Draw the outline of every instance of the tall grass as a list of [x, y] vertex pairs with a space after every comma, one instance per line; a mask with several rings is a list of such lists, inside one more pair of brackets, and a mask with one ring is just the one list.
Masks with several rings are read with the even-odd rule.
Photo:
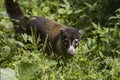
[[[64, 58], [60, 58], [56, 60], [49, 59], [45, 54], [42, 49], [39, 50], [37, 49], [38, 45], [39, 39], [36, 40], [35, 35], [30, 36], [25, 34], [19, 35], [20, 36], [20, 40], [19, 41], [14, 39], [14, 33], [13, 26], [4, 10], [4, 6], [0, 4], [0, 58], [0, 74], [1, 80], [119, 80], [120, 78], [120, 36], [119, 21], [118, 19], [120, 14], [119, 13], [119, 8], [115, 14], [117, 14], [112, 16], [111, 16], [108, 21], [109, 24], [108, 27], [105, 27], [98, 22], [98, 24], [94, 23], [93, 18], [90, 15], [85, 14], [84, 12], [86, 12], [86, 8], [89, 10], [94, 9], [95, 3], [92, 7], [83, 0], [80, 1], [79, 4], [85, 3], [85, 5], [81, 5], [81, 7], [86, 5], [88, 7], [79, 8], [82, 9], [77, 11], [78, 7], [77, 5], [72, 6], [69, 4], [74, 4], [70, 1], [64, 0], [63, 1], [45, 0], [46, 1], [41, 0], [42, 3], [37, 3], [40, 1], [38, 0], [30, 0], [34, 3], [31, 3], [30, 7], [32, 8], [32, 12], [29, 12], [30, 15], [41, 15], [46, 17], [46, 16], [59, 22], [64, 24], [68, 24], [74, 26], [79, 29], [81, 24], [82, 23], [82, 25], [86, 26], [83, 30], [82, 40], [75, 55], [72, 58], [68, 59]], [[24, 7], [29, 4], [27, 4], [27, 0], [23, 1], [24, 2], [20, 1], [21, 6], [26, 13], [28, 8]], [[79, 22], [79, 17], [77, 16], [80, 16], [81, 21], [89, 17], [90, 22], [89, 20], [85, 23], [89, 22], [89, 26], [88, 24], [85, 24], [84, 20], [83, 22]], [[112, 20], [115, 21], [117, 16], [117, 21], [112, 23]], [[76, 12], [74, 14], [73, 9], [74, 8]], [[0, 1], [1, 4], [3, 4], [3, 1]], [[31, 43], [24, 43], [28, 41]], [[97, 14], [99, 13], [95, 13], [93, 14]], [[75, 16], [74, 18], [72, 17]]]

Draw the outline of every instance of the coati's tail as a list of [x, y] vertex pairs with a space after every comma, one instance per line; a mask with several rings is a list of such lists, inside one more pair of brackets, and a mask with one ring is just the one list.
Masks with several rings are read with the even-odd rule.
[[20, 34], [25, 32], [24, 27], [26, 22], [27, 25], [25, 18], [24, 19], [24, 15], [21, 9], [20, 8], [18, 1], [19, 0], [5, 0], [5, 3], [4, 1], [6, 8], [6, 10], [10, 18], [14, 25], [15, 35], [16, 40], [17, 38], [17, 33], [21, 33]]
[[[18, 5], [18, 0], [5, 0], [5, 2], [6, 10], [8, 14], [11, 19], [20, 20], [22, 20], [24, 17], [24, 15], [21, 9], [20, 8], [19, 3]], [[13, 22], [14, 22], [14, 21], [13, 20]]]

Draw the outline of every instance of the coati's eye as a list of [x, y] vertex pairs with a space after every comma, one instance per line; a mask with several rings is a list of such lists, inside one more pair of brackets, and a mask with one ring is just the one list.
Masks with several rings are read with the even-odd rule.
[[74, 43], [78, 43], [79, 40], [78, 39], [74, 39], [73, 42]]
[[67, 48], [69, 47], [69, 40], [66, 38], [65, 37], [62, 41], [63, 45]]
[[76, 45], [77, 42], [78, 44], [78, 39], [77, 39], [74, 41]]
[[63, 41], [63, 42], [66, 46], [69, 42], [69, 41], [66, 37]]

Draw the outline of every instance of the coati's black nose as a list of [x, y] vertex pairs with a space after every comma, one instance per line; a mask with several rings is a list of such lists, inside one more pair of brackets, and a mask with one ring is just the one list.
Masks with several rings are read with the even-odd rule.
[[74, 56], [74, 54], [70, 54], [70, 56]]
[[70, 53], [69, 51], [69, 55], [73, 56], [74, 54], [72, 50]]

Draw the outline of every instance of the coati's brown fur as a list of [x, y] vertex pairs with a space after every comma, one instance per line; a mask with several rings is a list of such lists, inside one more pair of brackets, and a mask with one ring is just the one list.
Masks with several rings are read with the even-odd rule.
[[[18, 0], [5, 0], [6, 10], [11, 19], [11, 20], [13, 23], [15, 27], [14, 26], [15, 30], [16, 35], [17, 34], [20, 33], [18, 34], [27, 33], [29, 35], [31, 35], [31, 29], [35, 31], [38, 37], [39, 34], [41, 39], [44, 43], [44, 41], [46, 37], [47, 34], [48, 36], [48, 41], [47, 46], [49, 45], [49, 46], [51, 50], [51, 51], [48, 51], [48, 53], [51, 53], [52, 50], [53, 52], [57, 54], [61, 54], [65, 52], [63, 51], [66, 51], [61, 49], [65, 47], [61, 44], [62, 40], [61, 42], [61, 37], [63, 33], [67, 34], [69, 37], [73, 37], [69, 39], [71, 39], [75, 37], [79, 37], [77, 38], [80, 39], [80, 35], [81, 35], [78, 30], [73, 28], [64, 26], [54, 21], [41, 17], [31, 17], [30, 19], [26, 19], [26, 18], [20, 8], [19, 3], [18, 5]], [[50, 43], [50, 46], [49, 44]]]

